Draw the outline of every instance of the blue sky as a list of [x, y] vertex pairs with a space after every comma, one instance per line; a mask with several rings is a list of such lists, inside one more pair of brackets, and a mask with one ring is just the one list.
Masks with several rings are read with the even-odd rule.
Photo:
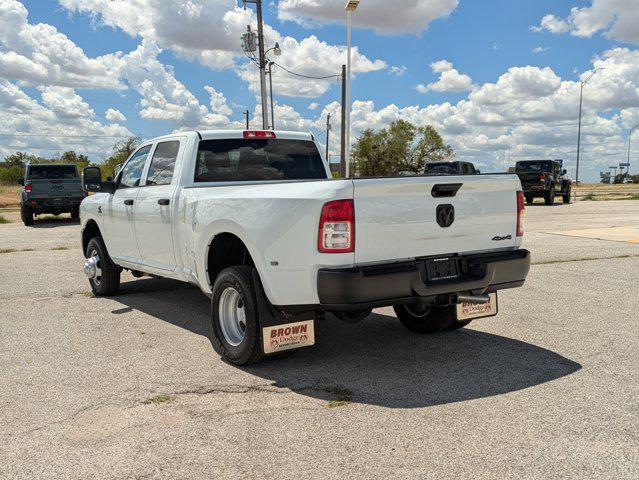
[[[378, 0], [362, 0], [353, 37], [362, 59], [356, 62], [353, 88], [355, 136], [366, 127], [381, 128], [400, 117], [422, 124], [434, 124], [461, 158], [473, 160], [487, 170], [503, 168], [519, 158], [540, 157], [565, 158], [569, 164], [575, 158], [578, 81], [596, 66], [605, 67], [587, 87], [584, 151], [587, 179], [597, 180], [599, 171], [621, 159], [629, 126], [639, 122], [639, 66], [636, 28], [623, 24], [636, 20], [639, 1], [596, 0], [566, 1], [443, 0], [441, 12], [424, 0], [409, 0], [416, 12], [405, 19]], [[98, 0], [0, 0], [5, 15], [0, 20], [15, 24], [9, 14], [28, 16], [22, 32], [0, 34], [0, 78], [13, 99], [23, 94], [40, 107], [40, 123], [49, 118], [45, 132], [75, 132], [78, 136], [135, 134], [151, 137], [186, 128], [225, 128], [237, 126], [247, 108], [256, 116], [255, 71], [241, 56], [238, 28], [250, 20], [228, 0], [169, 0], [161, 8], [148, 0], [132, 0], [130, 10], [109, 11]], [[315, 8], [309, 0], [280, 0], [265, 5], [265, 20], [271, 31], [266, 41], [280, 40], [284, 54], [275, 60], [293, 70], [312, 75], [339, 73], [346, 33], [335, 0], [327, 0], [326, 7]], [[279, 69], [275, 74], [276, 121], [287, 128], [311, 130], [322, 136], [327, 112], [337, 118], [340, 89], [338, 83], [315, 82], [311, 92], [298, 96], [304, 84], [293, 83], [291, 77]], [[86, 145], [77, 139], [36, 138], [42, 126], [32, 118], [33, 105], [22, 112], [15, 101], [4, 112], [13, 112], [10, 121], [2, 122], [2, 133], [32, 135], [7, 140], [0, 149], [3, 154], [16, 147], [42, 154]], [[83, 53], [66, 54], [77, 64], [93, 65], [96, 69], [67, 79], [54, 48], [46, 46], [46, 36], [56, 31]], [[113, 138], [101, 138], [86, 148], [95, 159], [107, 156]], [[139, 66], [121, 58], [139, 50], [143, 41], [163, 50], [156, 55], [150, 47], [141, 52]], [[190, 24], [179, 24], [189, 4], [198, 8], [188, 11]], [[56, 75], [31, 74], [39, 69], [54, 71]], [[211, 86], [220, 100], [213, 106], [211, 90]], [[113, 84], [106, 85], [99, 77], [112, 77]], [[24, 45], [25, 32], [29, 32], [30, 45]], [[121, 113], [105, 117], [108, 109]], [[150, 17], [144, 21], [137, 12], [143, 12]], [[207, 22], [217, 24], [209, 31]], [[337, 153], [337, 141], [330, 151]]]

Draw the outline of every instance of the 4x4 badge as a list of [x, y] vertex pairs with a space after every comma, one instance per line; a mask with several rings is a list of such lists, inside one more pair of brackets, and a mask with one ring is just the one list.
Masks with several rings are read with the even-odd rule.
[[512, 235], [509, 235], [505, 236], [497, 236], [493, 237], [492, 241], [499, 242], [501, 241], [512, 240]]

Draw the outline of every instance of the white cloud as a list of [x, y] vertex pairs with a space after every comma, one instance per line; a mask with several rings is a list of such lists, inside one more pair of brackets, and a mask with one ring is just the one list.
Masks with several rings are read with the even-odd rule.
[[55, 85], [68, 87], [120, 89], [124, 87], [113, 74], [114, 63], [118, 60], [115, 55], [107, 55], [95, 58], [90, 58], [70, 40], [53, 26], [45, 24], [29, 24], [27, 17], [28, 12], [22, 3], [16, 0], [1, 0], [0, 5], [0, 47], [0, 77], [21, 82], [27, 85]]
[[[190, 61], [196, 60], [208, 67], [215, 69], [234, 68], [240, 77], [248, 82], [252, 91], [257, 91], [256, 70], [253, 64], [243, 61], [236, 63], [240, 59], [244, 59], [240, 46], [240, 38], [248, 24], [256, 24], [252, 10], [239, 8], [236, 0], [59, 0], [60, 4], [71, 12], [90, 14], [96, 22], [121, 29], [133, 37], [141, 37], [149, 44], [156, 44], [161, 48], [170, 49], [178, 55]], [[312, 36], [299, 40], [283, 36], [269, 25], [265, 25], [265, 42], [268, 46], [279, 42], [285, 55], [277, 61], [294, 72], [312, 76], [340, 75], [342, 65], [345, 61], [345, 47], [331, 45]], [[274, 78], [277, 95], [308, 97], [313, 97], [326, 93], [331, 83], [324, 80], [301, 79], [280, 72]], [[385, 62], [378, 60], [370, 60], [354, 49], [354, 73], [365, 73], [387, 68]]]
[[547, 47], [542, 47], [541, 46], [534, 48], [532, 51], [532, 53], [539, 54], [537, 53], [542, 53], [547, 51], [550, 49]]
[[[569, 169], [574, 167], [579, 101], [579, 81], [562, 80], [551, 68], [526, 67], [512, 67], [495, 81], [478, 86], [464, 99], [455, 104], [447, 102], [423, 107], [418, 105], [402, 107], [393, 104], [378, 108], [373, 101], [355, 101], [353, 105], [353, 126], [355, 138], [368, 128], [378, 129], [386, 127], [394, 120], [403, 119], [418, 125], [433, 125], [455, 149], [458, 158], [489, 164], [485, 171], [507, 167], [508, 163], [524, 158], [564, 158]], [[612, 49], [593, 59], [593, 68], [606, 68], [595, 75], [584, 91], [584, 124], [582, 141], [583, 169], [582, 178], [598, 179], [598, 172], [624, 155], [627, 147], [627, 129], [639, 123], [639, 51], [621, 48]], [[329, 113], [333, 114], [335, 130], [339, 128], [339, 103], [335, 102], [326, 106], [314, 124], [314, 128], [322, 128], [322, 119]], [[436, 65], [437, 70], [447, 71], [448, 67], [444, 62]], [[584, 71], [583, 78], [590, 73]], [[332, 149], [338, 149], [337, 143]]]
[[[374, 29], [378, 32], [386, 34], [401, 33], [418, 33], [427, 29], [432, 20], [449, 16], [458, 6], [459, 0], [404, 0], [400, 3], [383, 0], [367, 0], [361, 3], [357, 11], [353, 16], [353, 21], [355, 26]], [[280, 0], [278, 6], [279, 18], [296, 22], [306, 26], [316, 23], [343, 23], [345, 16], [343, 0]]]
[[164, 48], [168, 48], [190, 60], [198, 60], [203, 64], [215, 69], [230, 68], [233, 64], [233, 57], [241, 54], [240, 43], [240, 35], [251, 17], [250, 12], [238, 8], [236, 0], [59, 0], [60, 4], [71, 12], [84, 13], [92, 16], [96, 22], [109, 26], [119, 28], [134, 38], [139, 36], [154, 42]]
[[389, 74], [394, 75], [400, 77], [404, 75], [407, 70], [407, 67], [403, 65], [399, 66], [394, 66], [390, 67], [389, 72]]
[[535, 32], [540, 32], [546, 30], [552, 33], [556, 34], [567, 33], [570, 29], [570, 25], [565, 21], [552, 14], [548, 14], [542, 18], [540, 26], [532, 26], [531, 30]]
[[459, 73], [453, 66], [451, 62], [445, 60], [441, 60], [431, 64], [432, 72], [440, 74], [439, 80], [426, 86], [419, 84], [415, 87], [419, 93], [426, 93], [432, 90], [443, 92], [462, 92], [470, 90], [473, 86], [471, 77], [467, 75]]
[[315, 111], [319, 106], [320, 105], [316, 102], [311, 102], [313, 103], [309, 104], [307, 108], [310, 110]]
[[583, 37], [590, 37], [599, 32], [603, 32], [605, 36], [614, 40], [631, 43], [639, 44], [639, 6], [635, 0], [593, 0], [590, 7], [573, 7], [570, 14], [565, 20], [551, 14], [544, 16], [539, 27], [533, 27], [534, 31], [546, 30], [556, 34], [565, 33], [570, 31], [572, 35]]
[[41, 103], [29, 96], [17, 85], [5, 79], [0, 79], [0, 129], [4, 135], [8, 133], [15, 135], [4, 136], [0, 151], [0, 156], [4, 156], [19, 150], [27, 150], [32, 153], [50, 156], [69, 150], [88, 155], [93, 159], [101, 160], [109, 155], [115, 142], [119, 139], [131, 136], [132, 132], [120, 125], [103, 124], [95, 120], [95, 113], [84, 100], [71, 88], [53, 86], [41, 88]]
[[117, 109], [110, 108], [106, 111], [105, 116], [105, 118], [109, 121], [118, 123], [122, 123], [127, 121], [127, 119], [125, 115]]

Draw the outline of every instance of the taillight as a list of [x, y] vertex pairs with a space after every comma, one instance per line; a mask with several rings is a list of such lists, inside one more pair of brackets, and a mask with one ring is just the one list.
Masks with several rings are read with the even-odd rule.
[[523, 237], [524, 233], [524, 226], [525, 204], [525, 199], [523, 191], [518, 191], [517, 194], [517, 237]]
[[322, 253], [349, 253], [354, 252], [355, 242], [355, 228], [354, 205], [353, 200], [339, 200], [327, 203], [323, 206], [319, 227], [318, 250]]
[[276, 137], [275, 133], [271, 131], [244, 131], [243, 134], [244, 134], [244, 138], [249, 139], [275, 139]]
[[32, 190], [32, 186], [28, 184], [27, 183], [24, 187], [24, 189], [26, 193], [30, 193]]
[[546, 181], [546, 176], [543, 174], [541, 174], [540, 177], [540, 181], [543, 183], [547, 182]]

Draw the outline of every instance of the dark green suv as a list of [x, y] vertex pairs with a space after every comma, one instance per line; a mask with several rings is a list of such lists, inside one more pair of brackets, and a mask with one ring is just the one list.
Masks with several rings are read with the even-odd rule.
[[535, 198], [542, 197], [546, 205], [554, 205], [556, 196], [561, 196], [564, 204], [571, 204], [572, 182], [567, 176], [567, 172], [563, 167], [563, 162], [555, 160], [532, 160], [528, 161], [520, 161], [516, 163], [515, 172], [520, 179], [527, 204], [532, 204]]
[[25, 177], [19, 180], [23, 188], [21, 192], [21, 215], [23, 223], [27, 226], [33, 225], [35, 216], [42, 214], [51, 214], [58, 215], [64, 213], [70, 213], [73, 219], [78, 219], [80, 204], [87, 194], [82, 190], [80, 177], [76, 165], [48, 164], [28, 164], [25, 169]]

